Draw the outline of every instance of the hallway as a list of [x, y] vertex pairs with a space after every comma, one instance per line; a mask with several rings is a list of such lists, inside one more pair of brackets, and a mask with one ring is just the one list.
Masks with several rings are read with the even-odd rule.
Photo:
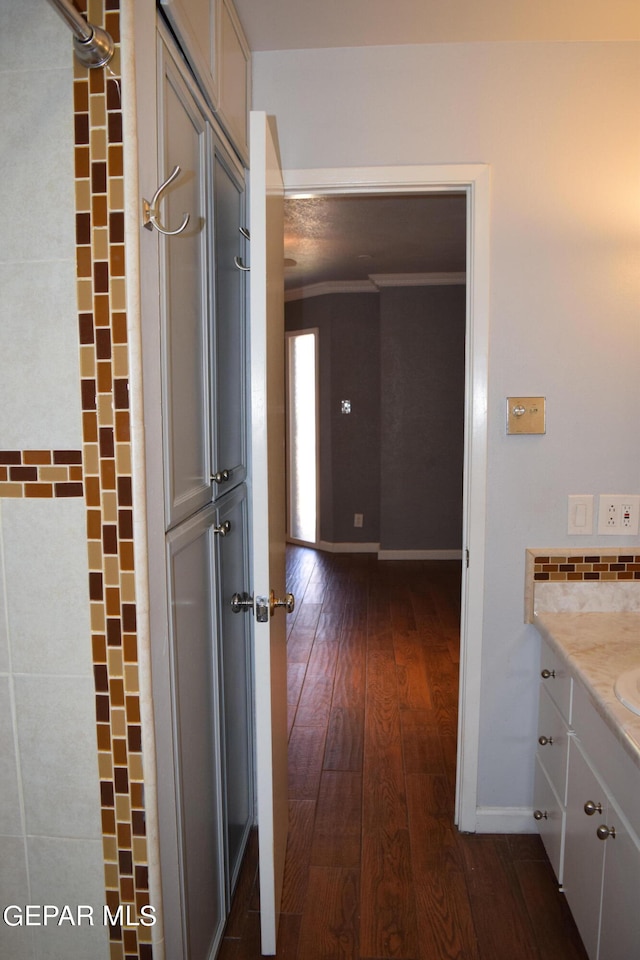
[[[458, 562], [403, 561], [381, 562], [373, 555], [331, 555], [291, 545], [288, 549], [288, 587], [298, 600], [289, 624], [289, 834], [277, 957], [281, 960], [377, 960], [382, 957], [421, 960], [587, 960], [538, 836], [460, 835], [453, 825], [457, 721], [460, 575]], [[246, 859], [218, 960], [256, 960], [260, 956], [255, 835]]]

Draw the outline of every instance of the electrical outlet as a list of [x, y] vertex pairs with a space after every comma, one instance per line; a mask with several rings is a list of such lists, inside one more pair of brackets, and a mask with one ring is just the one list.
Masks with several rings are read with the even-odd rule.
[[355, 513], [354, 516], [354, 524], [353, 524], [355, 528], [363, 528], [363, 513]]
[[598, 535], [638, 535], [639, 529], [640, 507], [640, 495], [599, 495]]

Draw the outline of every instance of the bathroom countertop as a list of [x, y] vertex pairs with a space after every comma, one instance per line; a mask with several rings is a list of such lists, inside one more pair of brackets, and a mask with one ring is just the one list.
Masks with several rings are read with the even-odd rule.
[[640, 612], [542, 612], [534, 613], [534, 625], [587, 690], [596, 709], [639, 769], [640, 767], [640, 717], [627, 708], [617, 699], [614, 689], [615, 680], [623, 672], [640, 665]]

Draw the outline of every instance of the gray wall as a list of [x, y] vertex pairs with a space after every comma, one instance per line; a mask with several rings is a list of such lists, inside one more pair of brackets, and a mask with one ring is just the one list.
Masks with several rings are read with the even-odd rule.
[[[293, 301], [286, 305], [286, 330], [297, 330], [317, 327], [319, 331], [320, 359], [320, 539], [329, 542], [377, 542], [379, 538], [379, 455], [380, 439], [379, 390], [380, 374], [378, 297], [374, 294], [329, 295]], [[365, 515], [363, 528], [353, 528], [353, 515], [356, 511]], [[343, 416], [340, 406], [343, 399], [351, 400], [352, 414]]]
[[462, 495], [464, 398], [465, 286], [432, 286], [382, 289], [380, 296], [381, 381], [381, 518], [380, 541], [382, 549], [462, 549]]
[[[461, 545], [465, 308], [464, 287], [387, 288], [380, 294], [334, 294], [288, 302], [286, 309], [286, 330], [320, 329], [320, 539], [334, 543], [380, 543], [382, 549], [459, 549]], [[344, 416], [339, 406], [344, 398], [351, 401], [352, 413]], [[362, 529], [352, 526], [355, 512], [365, 515]]]

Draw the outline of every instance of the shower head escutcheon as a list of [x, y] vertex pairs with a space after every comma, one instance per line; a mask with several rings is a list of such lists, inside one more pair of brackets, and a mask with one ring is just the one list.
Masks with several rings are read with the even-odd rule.
[[47, 0], [50, 4], [73, 31], [75, 54], [82, 65], [89, 68], [102, 67], [109, 63], [114, 54], [115, 48], [113, 40], [109, 33], [100, 27], [94, 26], [86, 21], [70, 0]]

